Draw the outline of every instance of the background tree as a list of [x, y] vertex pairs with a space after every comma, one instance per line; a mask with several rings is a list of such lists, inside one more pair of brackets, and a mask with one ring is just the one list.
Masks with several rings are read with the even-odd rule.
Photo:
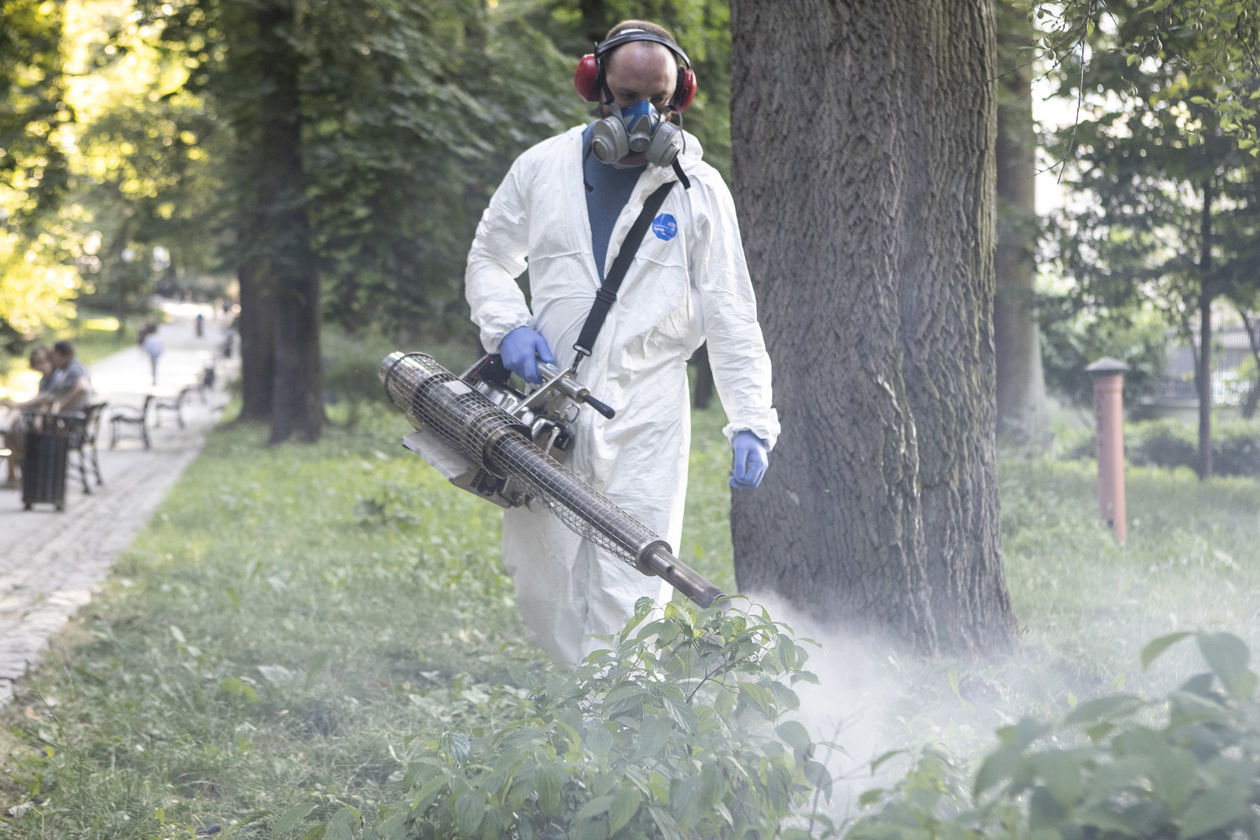
[[994, 223], [995, 39], [992, 5], [986, 1], [837, 5], [823, 2], [766, 3], [738, 0], [732, 4], [733, 62], [732, 126], [736, 193], [767, 340], [776, 364], [776, 402], [783, 411], [783, 435], [766, 482], [756, 494], [735, 494], [732, 515], [737, 580], [742, 591], [776, 591], [817, 620], [885, 631], [926, 651], [1004, 646], [1014, 626], [999, 551], [994, 432], [994, 358], [992, 324]]
[[63, 263], [66, 255], [56, 234], [56, 214], [69, 183], [69, 167], [62, 141], [65, 127], [73, 121], [73, 114], [65, 101], [62, 44], [64, 0], [1, 0], [0, 5], [0, 225], [0, 346], [17, 353], [24, 339], [42, 324], [55, 323], [67, 314], [64, 304], [76, 291], [77, 277]]
[[[320, 399], [317, 322], [324, 317], [356, 331], [374, 324], [392, 332], [442, 339], [456, 332], [470, 336], [462, 296], [463, 260], [479, 214], [510, 159], [526, 145], [575, 120], [580, 112], [571, 84], [572, 59], [559, 54], [536, 26], [545, 13], [532, 4], [508, 1], [493, 7], [437, 3], [335, 2], [288, 17], [273, 5], [266, 19], [252, 14], [253, 4], [233, 0], [144, 5], [171, 48], [186, 49], [193, 65], [186, 86], [211, 98], [228, 120], [237, 152], [229, 158], [232, 186], [241, 199], [231, 209], [232, 253], [242, 291], [243, 417], [271, 420], [275, 441], [298, 429], [305, 438], [316, 433], [314, 415]], [[301, 423], [276, 418], [274, 396], [302, 416]], [[282, 173], [288, 173], [286, 190], [257, 188]], [[295, 341], [303, 348], [289, 363], [279, 356], [294, 353]], [[292, 78], [273, 78], [281, 66]], [[324, 290], [325, 306], [311, 305]]]
[[[1202, 54], [1203, 33], [1190, 30], [1165, 31], [1163, 17], [1157, 9], [1112, 7], [1106, 26], [1095, 27], [1088, 48], [1065, 57], [1062, 95], [1075, 98], [1097, 89], [1116, 93], [1103, 103], [1083, 102], [1082, 119], [1060, 132], [1052, 153], [1065, 161], [1065, 179], [1086, 199], [1072, 203], [1058, 215], [1056, 253], [1062, 272], [1074, 280], [1070, 308], [1130, 310], [1144, 301], [1153, 301], [1195, 346], [1195, 381], [1199, 399], [1199, 475], [1212, 475], [1210, 436], [1212, 403], [1211, 366], [1214, 302], [1228, 295], [1240, 300], [1260, 282], [1252, 270], [1256, 237], [1255, 184], [1260, 168], [1239, 133], [1227, 129], [1215, 104], [1218, 80], [1199, 75], [1192, 57]], [[1158, 51], [1145, 57], [1116, 51], [1114, 44], [1143, 43]]]
[[997, 429], [1000, 436], [1018, 445], [1045, 446], [1048, 441], [1049, 427], [1039, 328], [1036, 312], [1036, 253], [1038, 226], [1036, 202], [1037, 142], [1032, 105], [1035, 32], [1027, 12], [1007, 0], [996, 2], [998, 42], [997, 127], [996, 140], [997, 242], [995, 262], [996, 286], [994, 325], [996, 360]]

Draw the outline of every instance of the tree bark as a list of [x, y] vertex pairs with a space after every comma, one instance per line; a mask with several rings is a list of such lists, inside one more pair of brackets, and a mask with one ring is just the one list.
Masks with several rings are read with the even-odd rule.
[[782, 413], [783, 433], [761, 490], [734, 493], [732, 520], [737, 586], [748, 594], [775, 593], [817, 621], [888, 633], [922, 652], [1007, 645], [1014, 629], [999, 548], [995, 444], [995, 367], [992, 324], [994, 285], [994, 23], [990, 0], [848, 4], [737, 0], [732, 3], [734, 186], [768, 346], [776, 364], [775, 400]]
[[299, 87], [300, 55], [293, 46], [295, 22], [294, 0], [266, 0], [258, 5], [259, 33], [269, 60], [263, 62], [261, 133], [260, 152], [268, 174], [260, 182], [260, 200], [270, 247], [266, 264], [274, 296], [275, 350], [270, 441], [277, 444], [295, 435], [310, 442], [319, 438], [323, 423], [322, 378], [320, 362], [321, 289], [310, 242], [310, 232], [306, 204], [306, 182], [302, 166], [301, 104]]
[[1048, 443], [1048, 422], [1038, 323], [1034, 306], [1035, 292], [1036, 195], [1035, 191], [1036, 149], [1031, 90], [1032, 70], [1026, 55], [1035, 35], [1024, 11], [999, 2], [997, 19], [1000, 56], [996, 143], [997, 179], [997, 244], [995, 265], [997, 288], [994, 315], [996, 353], [997, 427], [999, 436], [1019, 446], [1043, 450]]
[[275, 332], [274, 297], [271, 290], [260, 277], [259, 259], [255, 257], [244, 261], [238, 267], [237, 275], [240, 291], [240, 313], [238, 321], [241, 361], [242, 408], [238, 419], [257, 422], [270, 421], [272, 406], [272, 393], [275, 374]]
[[1205, 179], [1203, 186], [1203, 203], [1201, 217], [1201, 250], [1199, 264], [1201, 278], [1199, 304], [1200, 323], [1199, 336], [1200, 345], [1195, 374], [1195, 381], [1198, 397], [1198, 476], [1201, 480], [1211, 477], [1214, 472], [1211, 447], [1211, 419], [1212, 397], [1211, 375], [1212, 337], [1212, 322], [1211, 309], [1214, 298], [1212, 274], [1212, 217], [1213, 187], [1210, 179]]

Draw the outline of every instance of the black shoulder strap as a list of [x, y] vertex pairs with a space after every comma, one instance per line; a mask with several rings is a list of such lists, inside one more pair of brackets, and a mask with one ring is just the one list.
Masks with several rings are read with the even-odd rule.
[[669, 181], [659, 187], [647, 198], [639, 215], [627, 234], [613, 263], [596, 293], [595, 300], [574, 346], [577, 354], [571, 369], [575, 371], [582, 358], [590, 355], [594, 344], [612, 304], [616, 300], [618, 290], [648, 228], [675, 182]]

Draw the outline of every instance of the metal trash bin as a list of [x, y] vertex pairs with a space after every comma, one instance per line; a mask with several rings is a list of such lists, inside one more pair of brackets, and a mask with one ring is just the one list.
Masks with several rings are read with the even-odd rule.
[[66, 486], [69, 445], [75, 423], [82, 423], [81, 417], [43, 414], [27, 418], [27, 428], [25, 434], [25, 450], [22, 467], [22, 502], [25, 510], [30, 510], [34, 504], [53, 504], [58, 512], [65, 509]]

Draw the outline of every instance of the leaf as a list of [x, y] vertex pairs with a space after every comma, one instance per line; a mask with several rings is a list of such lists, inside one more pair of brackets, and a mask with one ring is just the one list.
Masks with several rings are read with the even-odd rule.
[[1191, 804], [1176, 822], [1179, 828], [1179, 836], [1190, 838], [1199, 837], [1219, 829], [1247, 815], [1250, 809], [1246, 797], [1240, 788], [1232, 786], [1227, 788], [1218, 788], [1209, 790], [1195, 800]]
[[555, 765], [545, 765], [538, 768], [535, 777], [535, 782], [539, 799], [539, 804], [544, 814], [551, 816], [558, 814], [560, 807], [560, 794], [564, 783], [563, 772]]
[[467, 837], [473, 836], [481, 823], [486, 809], [486, 804], [483, 794], [478, 790], [466, 790], [457, 797], [454, 804], [457, 830], [460, 836]]
[[597, 721], [591, 723], [584, 731], [583, 745], [586, 752], [601, 764], [606, 763], [614, 744], [614, 738], [602, 721]]
[[830, 772], [825, 765], [820, 762], [810, 759], [806, 759], [803, 764], [803, 770], [805, 777], [812, 785], [820, 790], [825, 798], [830, 800], [833, 788], [833, 784]]
[[772, 698], [768, 689], [760, 685], [749, 683], [740, 683], [738, 689], [741, 701], [757, 709], [762, 715], [767, 717], [771, 716], [771, 708]]
[[360, 822], [360, 812], [356, 809], [348, 807], [342, 807], [325, 826], [324, 840], [351, 840], [353, 833], [353, 827]]
[[1231, 697], [1238, 700], [1247, 699], [1255, 692], [1257, 678], [1256, 674], [1248, 669], [1249, 651], [1246, 644], [1240, 638], [1228, 633], [1201, 634], [1195, 637], [1201, 653], [1212, 671], [1226, 688]]
[[456, 765], [463, 765], [471, 759], [472, 747], [471, 737], [467, 733], [458, 731], [450, 731], [442, 734], [440, 741], [441, 748]]
[[709, 810], [713, 809], [725, 796], [730, 790], [730, 786], [722, 769], [715, 762], [706, 762], [701, 766], [700, 779], [701, 788], [700, 792], [702, 807]]
[[282, 837], [293, 831], [315, 808], [314, 803], [300, 803], [287, 809], [271, 827], [271, 837]]
[[636, 753], [637, 757], [660, 757], [665, 750], [666, 744], [675, 725], [667, 718], [652, 717], [645, 720], [640, 729]]
[[901, 755], [906, 754], [907, 751], [903, 749], [897, 749], [888, 751], [874, 759], [870, 764], [870, 771], [872, 775], [875, 775], [883, 764], [895, 757]]
[[990, 788], [1004, 781], [1012, 779], [1023, 758], [1021, 749], [1014, 746], [1007, 746], [999, 749], [988, 756], [982, 763], [975, 777], [973, 788], [973, 795], [978, 796]]
[[779, 737], [792, 748], [799, 758], [800, 754], [812, 745], [812, 739], [804, 725], [797, 721], [789, 720], [779, 725], [776, 730]]
[[609, 835], [613, 835], [626, 826], [638, 811], [642, 801], [642, 796], [637, 788], [628, 785], [622, 787], [614, 796], [612, 803], [609, 809]]
[[1192, 634], [1186, 630], [1166, 635], [1155, 639], [1146, 645], [1141, 652], [1140, 660], [1144, 669], [1148, 668], [1153, 661], [1169, 648]]
[[614, 797], [610, 795], [606, 795], [593, 798], [586, 802], [578, 811], [573, 819], [576, 822], [593, 820], [607, 813], [611, 807]]
[[1046, 788], [1056, 803], [1064, 809], [1069, 808], [1079, 798], [1082, 788], [1080, 769], [1076, 755], [1056, 750], [1036, 754], [1031, 758], [1036, 772], [1044, 780]]
[[1108, 721], [1131, 714], [1144, 706], [1146, 702], [1134, 695], [1121, 694], [1103, 697], [1081, 704], [1064, 718], [1065, 725], [1095, 724]]

